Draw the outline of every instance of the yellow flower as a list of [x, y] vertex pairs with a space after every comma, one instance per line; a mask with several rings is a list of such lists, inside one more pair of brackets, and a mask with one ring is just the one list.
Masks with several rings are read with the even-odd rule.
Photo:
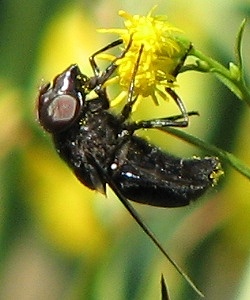
[[[152, 13], [155, 7], [146, 16], [131, 15], [123, 11], [119, 11], [119, 15], [125, 19], [124, 24], [126, 29], [102, 29], [101, 32], [117, 33], [124, 42], [125, 50], [131, 39], [132, 39], [131, 45], [123, 58], [119, 59], [116, 63], [118, 66], [117, 75], [109, 80], [106, 85], [116, 82], [122, 87], [123, 91], [115, 100], [115, 102], [122, 100], [127, 96], [134, 70], [141, 47], [143, 46], [138, 68], [136, 71], [134, 83], [134, 96], [151, 97], [158, 104], [157, 97], [159, 96], [165, 99], [168, 98], [164, 88], [171, 88], [175, 87], [175, 83], [179, 68], [183, 63], [190, 47], [190, 42], [180, 37], [182, 31], [170, 24], [167, 20], [167, 16], [158, 16], [152, 17]], [[110, 61], [116, 57], [108, 55], [101, 55]]]

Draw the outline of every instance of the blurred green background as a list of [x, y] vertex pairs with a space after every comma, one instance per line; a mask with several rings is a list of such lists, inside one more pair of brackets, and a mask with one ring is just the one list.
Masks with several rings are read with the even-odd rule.
[[[141, 1], [45, 1], [12, 0], [0, 2], [0, 188], [0, 299], [73, 299], [113, 299], [117, 300], [160, 299], [160, 277], [163, 272], [168, 285], [171, 299], [200, 299], [185, 282], [137, 226], [110, 190], [106, 198], [82, 186], [55, 153], [50, 138], [38, 125], [35, 111], [38, 89], [43, 80], [51, 80], [71, 63], [78, 63], [85, 74], [92, 75], [88, 57], [94, 52], [118, 37], [109, 34], [99, 34], [96, 29], [122, 26], [122, 20], [116, 15], [120, 8], [134, 14], [146, 14], [156, 2], [148, 1], [141, 6]], [[186, 271], [205, 294], [207, 299], [250, 300], [250, 181], [224, 164], [225, 176], [215, 188], [198, 201], [186, 208], [163, 209], [134, 205], [145, 221], [154, 231], [173, 257]], [[207, 141], [233, 153], [250, 166], [250, 141], [249, 137], [250, 119], [249, 107], [237, 99], [212, 76], [192, 72], [178, 76], [179, 93], [189, 110], [199, 110], [200, 118], [192, 118], [188, 131]], [[158, 7], [155, 13], [168, 15], [170, 22], [183, 29], [197, 48], [226, 64], [232, 59], [236, 34], [242, 19], [250, 15], [250, 2], [246, 0], [196, 1], [167, 0], [157, 1]], [[171, 153], [187, 157], [194, 155], [209, 155], [163, 133], [152, 130], [146, 132], [147, 137]], [[162, 115], [171, 115], [176, 108], [169, 103], [162, 103], [157, 108], [151, 101], [145, 102], [135, 112], [134, 118], [146, 118]], [[243, 39], [243, 53], [246, 76], [250, 73], [250, 25], [247, 24]]]

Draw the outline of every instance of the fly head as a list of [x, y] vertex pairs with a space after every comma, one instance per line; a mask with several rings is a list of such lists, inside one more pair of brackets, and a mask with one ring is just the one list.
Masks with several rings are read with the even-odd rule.
[[40, 123], [45, 130], [53, 134], [66, 130], [78, 119], [82, 111], [85, 102], [85, 98], [88, 92], [86, 88], [89, 78], [82, 74], [78, 66], [75, 64], [69, 67], [55, 78], [52, 85], [48, 83], [40, 87], [38, 102], [38, 118]]

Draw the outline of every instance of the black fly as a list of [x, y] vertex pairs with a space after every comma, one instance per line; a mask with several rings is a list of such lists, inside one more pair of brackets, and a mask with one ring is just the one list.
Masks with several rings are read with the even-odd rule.
[[[186, 120], [189, 115], [198, 114], [194, 112], [187, 113], [181, 100], [172, 90], [168, 91], [180, 108], [182, 114], [174, 117], [135, 122], [128, 121], [133, 105], [137, 98], [133, 94], [133, 88], [135, 75], [139, 62], [143, 46], [141, 48], [132, 78], [128, 100], [120, 115], [112, 115], [109, 110], [109, 100], [105, 90], [102, 86], [116, 68], [115, 61], [103, 72], [99, 70], [94, 59], [95, 55], [114, 46], [119, 45], [122, 41], [118, 40], [95, 53], [90, 59], [91, 64], [94, 71], [94, 76], [90, 78], [82, 74], [77, 65], [72, 65], [55, 78], [52, 85], [48, 84], [41, 87], [38, 104], [38, 115], [40, 123], [46, 131], [52, 135], [57, 152], [70, 167], [81, 182], [91, 189], [105, 194], [107, 184], [111, 187], [117, 196], [143, 230], [181, 274], [198, 293], [202, 295], [189, 278], [169, 256], [153, 234], [140, 218], [128, 200], [150, 205], [162, 207], [178, 207], [188, 205], [190, 201], [198, 198], [210, 187], [214, 184], [214, 179], [219, 169], [218, 159], [213, 157], [185, 159], [171, 156], [145, 140], [134, 135], [135, 131], [142, 128], [160, 128], [168, 126], [187, 126]], [[91, 90], [95, 90], [97, 98], [85, 101]], [[124, 55], [125, 51], [117, 59]]]

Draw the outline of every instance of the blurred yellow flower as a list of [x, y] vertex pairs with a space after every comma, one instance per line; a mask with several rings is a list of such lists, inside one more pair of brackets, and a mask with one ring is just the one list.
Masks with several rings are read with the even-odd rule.
[[[93, 205], [94, 192], [79, 184], [71, 172], [64, 168], [64, 165], [57, 156], [47, 155], [51, 146], [43, 147], [34, 144], [32, 148], [27, 151], [29, 156], [26, 162], [29, 191], [27, 198], [31, 201], [29, 203], [42, 229], [48, 240], [52, 242], [59, 250], [69, 255], [76, 256], [84, 254], [88, 257], [92, 258], [98, 256], [105, 247], [107, 237], [100, 221], [96, 215]], [[88, 59], [89, 55], [98, 47], [98, 40], [93, 38], [94, 26], [87, 17], [87, 11], [79, 10], [78, 6], [74, 6], [70, 5], [67, 9], [54, 16], [53, 20], [48, 24], [43, 38], [41, 42], [40, 55], [37, 70], [38, 78], [44, 77], [49, 80], [68, 66], [78, 61], [85, 73], [92, 72]], [[39, 178], [32, 184], [29, 183], [36, 178]]]
[[27, 194], [27, 198], [34, 215], [36, 216], [36, 221], [41, 225], [41, 230], [46, 237], [48, 241], [54, 244], [56, 248], [62, 252], [71, 256], [86, 255], [86, 257], [96, 258], [105, 250], [106, 240], [107, 237], [100, 221], [96, 215], [93, 205], [93, 200], [95, 193], [78, 183], [76, 179], [69, 170], [68, 171], [60, 160], [54, 160], [53, 155], [48, 155], [48, 149], [39, 145], [39, 147], [33, 146], [27, 152], [27, 156], [25, 168], [26, 171], [25, 176], [29, 189]]

